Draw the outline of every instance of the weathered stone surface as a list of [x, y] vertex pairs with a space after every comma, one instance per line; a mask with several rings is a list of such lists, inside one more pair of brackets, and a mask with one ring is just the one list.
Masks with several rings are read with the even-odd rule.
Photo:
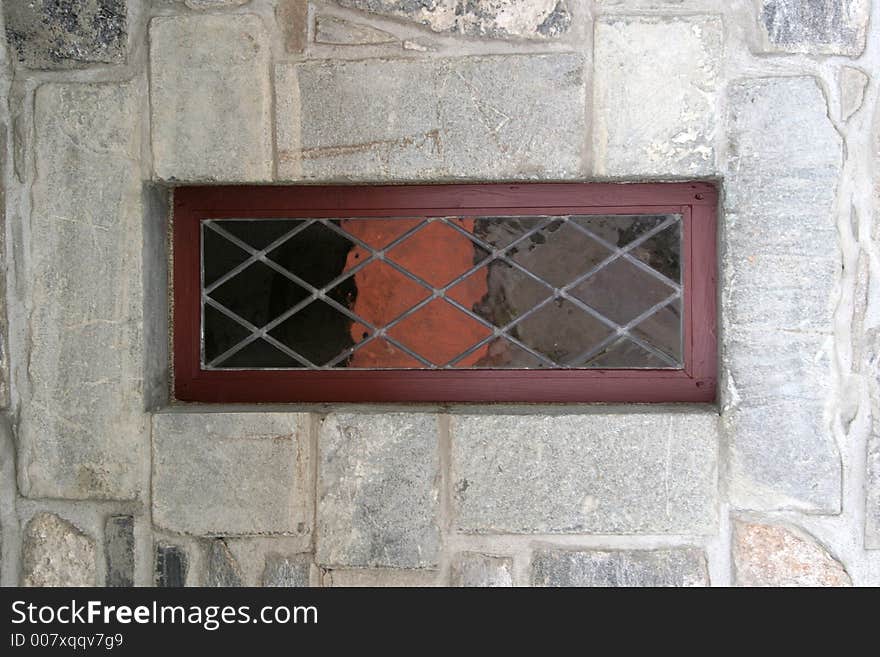
[[381, 566], [397, 568], [428, 567], [437, 564], [440, 539], [438, 524], [439, 468], [437, 419], [435, 415], [402, 414], [334, 415], [325, 418], [319, 433], [320, 464], [319, 469], [317, 532], [317, 561], [322, 565], [358, 566]]
[[812, 78], [769, 78], [736, 83], [730, 88], [728, 126], [730, 159], [726, 178], [722, 299], [726, 341], [722, 359], [727, 374], [725, 423], [729, 433], [731, 499], [735, 507], [766, 510], [786, 508], [836, 513], [840, 504], [840, 455], [823, 408], [831, 386], [830, 354], [836, 282], [841, 269], [834, 209], [842, 156], [841, 139], [828, 118], [824, 97]]
[[680, 414], [642, 412], [624, 415], [602, 414], [571, 416], [451, 416], [452, 452], [453, 524], [460, 531], [471, 533], [711, 533], [716, 525], [717, 418], [708, 413]]
[[851, 586], [851, 580], [843, 566], [836, 560], [814, 539], [799, 529], [771, 525], [737, 521], [734, 525], [733, 546], [733, 557], [736, 585], [749, 587], [762, 586]]
[[509, 38], [542, 39], [556, 37], [567, 32], [571, 24], [572, 17], [566, 0], [336, 0], [341, 6], [404, 19], [419, 23], [436, 32], [495, 38]]
[[354, 587], [358, 588], [395, 587], [411, 587], [415, 588], [434, 587], [438, 586], [438, 576], [436, 571], [417, 570], [401, 570], [377, 568], [377, 569], [337, 569], [325, 571], [322, 578], [322, 586], [327, 587]]
[[132, 587], [134, 583], [134, 520], [132, 516], [125, 515], [109, 516], [105, 525], [105, 537], [106, 587]]
[[220, 540], [213, 540], [209, 549], [206, 587], [242, 587], [242, 574], [238, 563], [224, 541]]
[[191, 9], [202, 10], [215, 9], [217, 8], [241, 6], [247, 4], [251, 0], [184, 0], [184, 4]]
[[319, 43], [342, 45], [371, 45], [397, 42], [397, 38], [390, 33], [365, 25], [351, 22], [328, 15], [320, 15], [316, 19], [315, 41]]
[[841, 109], [842, 118], [847, 121], [862, 107], [865, 93], [869, 80], [868, 75], [860, 68], [846, 66], [841, 68], [839, 83], [840, 87]]
[[834, 54], [858, 56], [864, 49], [870, 10], [870, 0], [757, 0], [759, 8], [759, 21], [765, 49], [769, 51], [814, 54]]
[[874, 418], [874, 430], [869, 440], [867, 462], [866, 491], [866, 512], [865, 547], [869, 549], [880, 549], [880, 418]]
[[156, 587], [172, 587], [177, 588], [186, 586], [188, 563], [186, 554], [182, 547], [161, 544], [156, 547]]
[[29, 520], [23, 535], [21, 585], [28, 587], [63, 587], [92, 586], [96, 585], [96, 551], [94, 540], [82, 532], [69, 522], [52, 513], [38, 513]]
[[157, 526], [174, 531], [199, 535], [229, 536], [255, 534], [308, 534], [311, 530], [311, 457], [306, 428], [307, 415], [280, 413], [198, 413], [172, 412], [153, 415], [153, 519]]
[[[6, 292], [6, 271], [0, 268], [0, 409], [7, 407], [9, 402], [9, 387], [8, 336]], [[6, 123], [0, 123], [0, 253], [6, 254], [6, 242], [5, 238], [6, 224], [6, 193], [7, 149], [9, 133]], [[0, 46], [0, 57], [2, 57], [2, 46]], [[0, 59], [0, 68], [3, 64], [2, 58]]]
[[276, 21], [281, 29], [286, 49], [289, 53], [300, 53], [304, 51], [308, 40], [308, 0], [278, 0], [275, 11]]
[[160, 179], [186, 181], [266, 181], [272, 177], [271, 86], [269, 76], [269, 40], [260, 18], [253, 15], [230, 14], [154, 18], [150, 25], [151, 112], [154, 170]]
[[532, 582], [534, 586], [567, 587], [699, 587], [708, 585], [709, 579], [705, 556], [702, 550], [687, 548], [655, 550], [574, 551], [561, 549], [545, 549], [536, 551], [532, 560]]
[[394, 180], [567, 178], [579, 175], [585, 130], [585, 73], [581, 56], [562, 54], [551, 55], [412, 60], [329, 61], [277, 66], [276, 76], [279, 164], [279, 177], [286, 179], [327, 180]]
[[513, 564], [512, 558], [465, 552], [455, 556], [451, 568], [451, 585], [457, 587], [513, 587], [513, 582], [512, 572]]
[[308, 587], [310, 583], [310, 574], [312, 562], [312, 556], [307, 554], [299, 555], [288, 555], [270, 554], [266, 558], [264, 571], [262, 577], [262, 586], [267, 587]]
[[31, 250], [27, 262], [30, 343], [28, 390], [24, 392], [19, 434], [19, 483], [24, 496], [32, 497], [84, 499], [134, 499], [141, 494], [146, 425], [143, 409], [143, 315], [141, 182], [139, 165], [141, 124], [135, 118], [146, 100], [136, 84], [52, 84], [38, 87], [35, 100], [36, 168], [30, 229]]
[[7, 41], [15, 50], [19, 61], [29, 68], [42, 69], [63, 69], [81, 67], [96, 63], [123, 63], [126, 57], [127, 27], [125, 0], [68, 0], [61, 2], [50, 0], [14, 0], [3, 3]]
[[716, 109], [722, 51], [723, 31], [721, 18], [705, 16], [668, 18], [626, 16], [602, 18], [595, 23], [594, 146], [595, 170], [598, 175], [705, 175], [716, 171], [714, 141], [717, 128]]

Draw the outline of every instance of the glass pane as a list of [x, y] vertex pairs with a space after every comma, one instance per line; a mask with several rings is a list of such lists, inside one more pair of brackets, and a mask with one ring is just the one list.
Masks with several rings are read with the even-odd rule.
[[682, 361], [680, 215], [579, 215], [569, 216], [301, 219], [238, 219], [203, 221], [204, 320], [203, 333], [203, 365], [208, 369], [245, 368], [305, 368], [398, 369], [453, 368], [518, 369], [559, 368], [681, 368]]

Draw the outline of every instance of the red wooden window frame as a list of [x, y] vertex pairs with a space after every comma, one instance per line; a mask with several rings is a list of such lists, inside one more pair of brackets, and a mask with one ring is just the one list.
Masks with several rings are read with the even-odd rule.
[[[569, 183], [376, 186], [245, 186], [179, 187], [174, 190], [173, 242], [173, 313], [174, 388], [176, 400], [208, 403], [359, 402], [715, 402], [717, 383], [716, 290], [717, 268], [716, 230], [717, 190], [710, 182], [633, 184]], [[200, 362], [201, 309], [199, 227], [202, 219], [247, 218], [312, 218], [596, 214], [605, 213], [680, 213], [682, 217], [684, 367], [680, 370], [562, 370], [336, 370], [330, 371], [268, 370], [204, 371]]]

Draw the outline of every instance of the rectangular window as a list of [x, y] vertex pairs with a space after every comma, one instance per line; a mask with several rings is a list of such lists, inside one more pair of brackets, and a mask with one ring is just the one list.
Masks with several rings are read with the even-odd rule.
[[716, 376], [715, 303], [716, 258], [715, 235], [716, 190], [707, 183], [669, 184], [555, 184], [346, 187], [185, 187], [175, 190], [174, 238], [175, 388], [179, 400], [215, 402], [299, 402], [314, 401], [413, 402], [714, 401]]

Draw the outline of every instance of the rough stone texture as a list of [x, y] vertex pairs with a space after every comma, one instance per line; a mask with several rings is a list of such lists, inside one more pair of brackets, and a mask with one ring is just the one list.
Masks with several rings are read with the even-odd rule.
[[7, 40], [16, 52], [19, 61], [29, 68], [40, 69], [64, 69], [81, 67], [96, 63], [123, 63], [126, 58], [127, 28], [126, 0], [66, 0], [62, 3], [55, 0], [11, 0], [3, 3]]
[[869, 440], [868, 447], [866, 484], [866, 509], [865, 548], [870, 549], [880, 549], [880, 430], [880, 419], [875, 417], [874, 424], [874, 430]]
[[654, 550], [576, 551], [560, 549], [544, 549], [536, 551], [532, 560], [532, 585], [537, 586], [564, 587], [699, 587], [709, 585], [709, 579], [705, 556], [702, 550], [687, 548], [680, 549]]
[[208, 559], [208, 566], [206, 586], [211, 587], [242, 587], [242, 574], [238, 563], [224, 541], [220, 540], [213, 540], [210, 545]]
[[319, 15], [316, 20], [315, 41], [319, 43], [342, 45], [364, 45], [393, 43], [398, 40], [394, 35], [367, 25], [355, 23], [327, 15]]
[[[6, 300], [6, 272], [0, 267], [0, 409], [7, 408], [9, 401], [8, 327]], [[0, 253], [6, 255], [6, 194], [7, 148], [9, 136], [8, 128], [4, 123], [0, 123]], [[0, 58], [0, 67], [4, 64]]]
[[150, 47], [152, 142], [155, 174], [161, 179], [187, 181], [264, 181], [272, 178], [271, 84], [269, 77], [269, 40], [260, 18], [252, 15], [194, 15], [196, 16], [154, 18], [150, 25]]
[[596, 174], [602, 175], [705, 175], [716, 171], [715, 160], [716, 108], [724, 31], [719, 17], [682, 17], [671, 19], [652, 17], [604, 17], [595, 23], [594, 152]]
[[716, 527], [717, 418], [707, 414], [634, 413], [557, 416], [452, 416], [451, 421], [452, 447], [453, 524], [458, 530], [470, 533], [711, 533]]
[[414, 570], [372, 569], [349, 570], [345, 569], [339, 570], [334, 569], [325, 571], [322, 578], [322, 587], [353, 587], [357, 588], [372, 587], [406, 587], [421, 588], [438, 586], [438, 577], [436, 571]]
[[841, 68], [839, 84], [840, 84], [841, 110], [841, 114], [844, 121], [848, 121], [862, 106], [866, 89], [869, 81], [869, 77], [865, 72], [858, 68], [846, 66]]
[[156, 525], [169, 530], [197, 535], [308, 534], [311, 530], [311, 456], [307, 436], [305, 415], [278, 413], [172, 413], [153, 415], [153, 518]]
[[184, 0], [184, 4], [191, 9], [201, 10], [205, 10], [228, 7], [235, 7], [247, 4], [251, 0]]
[[449, 178], [493, 179], [516, 178], [566, 178], [576, 176], [581, 168], [581, 152], [585, 131], [585, 75], [581, 56], [553, 55], [412, 60], [327, 61], [276, 67], [279, 176], [285, 179], [328, 180], [427, 180]]
[[858, 56], [864, 49], [870, 10], [870, 0], [756, 0], [759, 7], [759, 23], [763, 39], [763, 47], [768, 51], [813, 54], [834, 54]]
[[736, 585], [749, 587], [762, 586], [778, 587], [785, 586], [851, 586], [851, 580], [844, 567], [810, 536], [797, 529], [778, 526], [737, 521], [734, 525], [733, 544], [733, 559]]
[[556, 37], [567, 32], [571, 24], [572, 17], [566, 0], [336, 0], [341, 6], [404, 19], [422, 24], [435, 32], [494, 38], [508, 38], [543, 39]]
[[267, 587], [308, 587], [310, 583], [310, 574], [312, 562], [312, 556], [307, 554], [299, 555], [290, 555], [270, 554], [266, 558], [264, 571], [262, 577], [262, 586]]
[[38, 513], [29, 520], [24, 532], [22, 550], [22, 562], [21, 585], [27, 587], [71, 587], [96, 585], [96, 550], [94, 540], [82, 532], [69, 522], [52, 513]]
[[484, 554], [467, 552], [457, 554], [453, 561], [451, 567], [450, 584], [455, 587], [513, 587], [513, 578], [512, 574], [513, 562], [511, 558], [494, 556]]
[[105, 535], [106, 587], [132, 587], [134, 583], [135, 556], [134, 551], [134, 520], [132, 516], [121, 515], [119, 516], [110, 516], [107, 520], [105, 526]]
[[305, 50], [308, 38], [308, 0], [278, 0], [275, 11], [277, 22], [282, 32], [286, 50], [290, 53], [300, 53]]
[[334, 415], [325, 418], [319, 434], [320, 452], [317, 527], [317, 562], [323, 565], [423, 568], [437, 564], [440, 541], [438, 524], [439, 468], [437, 417], [432, 415], [402, 414]]
[[725, 197], [722, 315], [726, 336], [723, 360], [727, 377], [726, 423], [730, 432], [730, 495], [735, 508], [765, 509], [792, 508], [835, 513], [840, 508], [840, 455], [823, 410], [832, 385], [830, 355], [836, 280], [841, 268], [834, 208], [842, 155], [840, 138], [827, 116], [824, 98], [815, 79], [792, 77], [737, 82], [730, 87], [728, 127], [730, 156]]
[[186, 585], [188, 561], [185, 551], [177, 546], [159, 544], [156, 549], [156, 578], [155, 583], [157, 587], [171, 587], [178, 588]]
[[23, 495], [30, 497], [85, 499], [132, 499], [141, 495], [146, 423], [143, 411], [143, 335], [142, 228], [139, 121], [133, 119], [146, 99], [135, 84], [52, 84], [38, 87], [35, 100], [36, 176], [32, 189], [33, 204], [30, 225], [30, 252], [28, 261], [30, 353], [19, 430], [19, 481]]

